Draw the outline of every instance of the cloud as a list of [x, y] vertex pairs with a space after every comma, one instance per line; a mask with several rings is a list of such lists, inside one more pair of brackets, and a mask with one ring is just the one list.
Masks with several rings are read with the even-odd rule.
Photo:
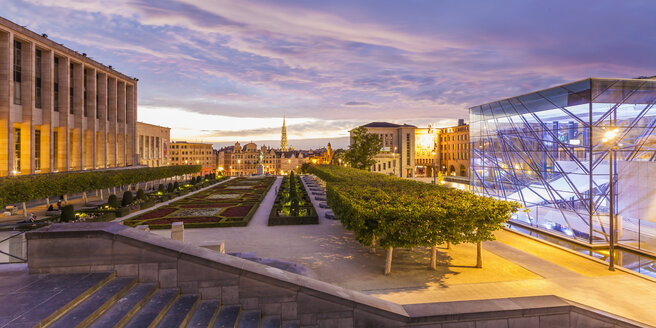
[[371, 103], [367, 102], [354, 101], [350, 101], [345, 103], [344, 102], [343, 106], [360, 107], [368, 107], [373, 106]]

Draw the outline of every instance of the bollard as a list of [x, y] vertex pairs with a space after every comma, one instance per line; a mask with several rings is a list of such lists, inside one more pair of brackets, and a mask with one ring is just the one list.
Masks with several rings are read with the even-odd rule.
[[183, 242], [184, 240], [184, 223], [182, 222], [173, 222], [171, 226], [171, 239], [177, 240]]

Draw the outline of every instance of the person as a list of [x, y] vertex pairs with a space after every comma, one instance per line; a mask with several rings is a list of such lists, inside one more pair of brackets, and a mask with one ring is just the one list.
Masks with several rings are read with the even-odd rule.
[[56, 205], [57, 205], [58, 210], [61, 210], [62, 201], [63, 200], [59, 199]]
[[47, 209], [47, 211], [54, 211], [54, 208], [52, 204], [51, 203]]
[[28, 219], [29, 222], [35, 222], [36, 220], [36, 215], [34, 213], [30, 213]]

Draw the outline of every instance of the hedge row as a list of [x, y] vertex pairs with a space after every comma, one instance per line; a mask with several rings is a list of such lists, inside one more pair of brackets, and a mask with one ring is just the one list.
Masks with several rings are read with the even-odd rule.
[[201, 172], [202, 167], [198, 165], [186, 165], [182, 166], [173, 166], [149, 168], [121, 169], [114, 170], [43, 174], [7, 177], [0, 178], [0, 205], [23, 202], [58, 195], [63, 195], [136, 183]]
[[518, 203], [499, 200], [489, 197], [482, 197], [469, 192], [351, 168], [327, 165], [309, 167], [310, 172], [327, 182], [327, 196], [328, 202], [336, 215], [347, 229], [352, 230], [356, 239], [365, 246], [374, 246], [375, 243], [386, 248], [434, 247], [440, 244], [477, 243], [494, 239], [493, 232], [502, 228], [503, 225], [520, 206]]

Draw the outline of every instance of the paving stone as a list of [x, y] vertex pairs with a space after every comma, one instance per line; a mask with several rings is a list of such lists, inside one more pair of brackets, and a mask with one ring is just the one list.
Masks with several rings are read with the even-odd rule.
[[241, 308], [237, 305], [230, 306], [225, 306], [221, 307], [221, 308], [214, 325], [214, 328], [220, 328], [235, 327]]
[[280, 328], [300, 328], [300, 321], [298, 320], [295, 320], [291, 321], [283, 321], [282, 323], [282, 327]]
[[265, 316], [262, 318], [260, 328], [281, 328], [281, 319], [279, 315], [267, 315], [269, 316]]
[[148, 327], [150, 326], [163, 316], [176, 299], [179, 292], [177, 289], [160, 289], [149, 299], [127, 324], [125, 327], [131, 328]]
[[251, 311], [244, 311], [240, 317], [238, 323], [237, 328], [258, 328], [261, 318], [261, 312], [258, 310], [253, 310]]
[[120, 298], [123, 294], [127, 292], [136, 279], [128, 277], [119, 277], [109, 282], [71, 310], [65, 314], [48, 327], [63, 328], [74, 327], [80, 324], [92, 315], [92, 314], [99, 315], [98, 311], [103, 309], [103, 307], [109, 307], [114, 302], [116, 298]]
[[220, 301], [216, 300], [205, 300], [200, 303], [188, 324], [187, 327], [208, 327], [214, 317], [217, 313], [220, 305]]
[[146, 301], [156, 289], [156, 283], [140, 283], [133, 288], [124, 296], [120, 299], [108, 310], [90, 325], [90, 327], [95, 328], [114, 327], [127, 316], [134, 313], [134, 311], [138, 309], [139, 305]]

